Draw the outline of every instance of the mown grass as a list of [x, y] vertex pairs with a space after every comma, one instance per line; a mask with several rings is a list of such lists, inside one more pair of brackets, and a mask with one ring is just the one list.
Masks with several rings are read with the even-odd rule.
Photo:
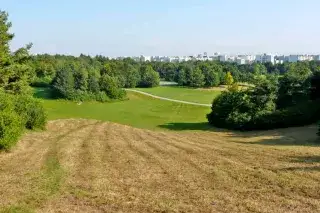
[[194, 102], [204, 104], [211, 104], [214, 98], [220, 94], [221, 92], [221, 88], [217, 88], [216, 90], [212, 89], [196, 89], [184, 87], [172, 86], [160, 86], [162, 87], [148, 88], [134, 88], [137, 90], [149, 93], [155, 95], [163, 97], [168, 98], [185, 101]]
[[57, 148], [55, 143], [52, 143], [46, 156], [42, 169], [38, 172], [33, 174], [31, 186], [29, 191], [26, 196], [17, 203], [18, 204], [11, 205], [1, 210], [0, 208], [0, 213], [33, 213], [37, 209], [41, 207], [46, 201], [52, 198], [52, 196], [59, 192], [62, 183], [64, 172], [61, 166], [57, 157]]
[[[170, 124], [174, 123], [181, 127], [175, 126], [175, 129], [191, 129], [207, 129], [208, 127], [206, 118], [206, 114], [210, 112], [210, 107], [196, 106], [165, 101], [156, 99], [132, 92], [128, 92], [128, 96], [129, 100], [109, 103], [87, 102], [80, 103], [63, 100], [56, 100], [50, 99], [50, 95], [46, 89], [40, 88], [36, 89], [36, 97], [43, 97], [43, 103], [48, 115], [49, 120], [52, 120], [68, 118], [80, 118], [93, 119], [105, 121], [109, 121], [141, 128], [152, 129], [171, 129]], [[207, 94], [208, 93], [199, 91], [198, 94]], [[199, 123], [205, 124], [200, 126]]]

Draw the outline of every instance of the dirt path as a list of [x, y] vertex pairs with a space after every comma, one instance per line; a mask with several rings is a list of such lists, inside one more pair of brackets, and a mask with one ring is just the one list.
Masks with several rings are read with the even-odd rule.
[[124, 90], [138, 93], [148, 96], [158, 99], [163, 100], [174, 102], [186, 104], [200, 106], [210, 107], [213, 105], [209, 104], [204, 104], [193, 102], [178, 100], [162, 97], [158, 96], [145, 92], [133, 89], [126, 89]]
[[[19, 143], [17, 148], [9, 153], [0, 153], [0, 212], [140, 212], [253, 212], [269, 213], [274, 212], [320, 212], [320, 151], [318, 146], [309, 146], [289, 145], [295, 142], [300, 143], [304, 140], [311, 140], [316, 128], [297, 128], [279, 131], [271, 131], [262, 133], [234, 134], [230, 132], [156, 132], [113, 123], [78, 119], [50, 121], [46, 132], [27, 133]], [[270, 145], [280, 141], [284, 146]]]

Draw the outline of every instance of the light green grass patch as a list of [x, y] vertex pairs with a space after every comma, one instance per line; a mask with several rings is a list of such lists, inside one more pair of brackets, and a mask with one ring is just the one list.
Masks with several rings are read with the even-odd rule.
[[[178, 129], [182, 130], [187, 129], [197, 129], [208, 128], [206, 116], [210, 111], [210, 107], [196, 106], [190, 105], [155, 99], [144, 95], [132, 92], [128, 92], [128, 96], [129, 100], [110, 103], [86, 102], [80, 103], [64, 100], [43, 99], [43, 103], [48, 115], [49, 120], [72, 118], [78, 118], [93, 119], [114, 122], [140, 128], [150, 129], [154, 130], [158, 129]], [[170, 124], [176, 124], [173, 126], [167, 126]]]
[[162, 87], [146, 88], [134, 88], [137, 90], [149, 93], [153, 95], [168, 98], [179, 100], [192, 102], [204, 104], [211, 104], [214, 98], [218, 96], [221, 92], [221, 88], [217, 89], [218, 90], [210, 89], [196, 89], [184, 87], [172, 86], [160, 86]]

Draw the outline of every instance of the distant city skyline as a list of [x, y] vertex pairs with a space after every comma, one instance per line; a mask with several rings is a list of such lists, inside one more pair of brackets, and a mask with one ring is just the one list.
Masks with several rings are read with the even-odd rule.
[[[320, 61], [320, 55], [279, 55], [267, 54], [249, 55], [245, 54], [239, 55], [229, 55], [216, 53], [213, 55], [207, 54], [207, 51], [202, 54], [198, 54], [193, 56], [143, 56], [145, 55], [137, 56], [129, 56], [129, 57], [138, 62], [173, 62], [177, 63], [189, 61], [214, 61], [227, 62], [236, 63], [240, 65], [249, 64], [256, 63], [254, 62], [263, 63], [282, 64], [286, 62], [293, 63], [291, 62], [308, 61]], [[121, 57], [112, 57], [112, 59], [121, 60], [128, 56], [119, 56]]]
[[241, 1], [233, 0], [177, 0], [147, 1], [139, 0], [133, 1], [123, 0], [113, 1], [93, 0], [89, 1], [81, 0], [54, 0], [43, 1], [39, 0], [22, 1], [17, 0], [13, 1], [2, 1], [0, 9], [8, 12], [13, 25], [12, 31], [16, 36], [11, 45], [12, 51], [30, 42], [34, 44], [31, 53], [40, 53], [78, 55], [82, 53], [89, 55], [122, 56], [145, 55], [192, 55], [199, 52], [234, 54], [260, 54], [264, 53], [285, 54], [320, 54], [320, 30], [318, 26], [320, 1], [316, 0], [295, 1], [291, 0], [271, 0], [267, 1], [245, 0]]

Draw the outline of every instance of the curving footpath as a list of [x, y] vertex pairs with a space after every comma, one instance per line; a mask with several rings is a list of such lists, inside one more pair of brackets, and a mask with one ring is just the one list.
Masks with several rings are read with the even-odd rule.
[[162, 97], [154, 95], [152, 95], [152, 94], [137, 90], [131, 89], [124, 89], [127, 91], [138, 93], [158, 99], [163, 100], [174, 102], [186, 104], [200, 106], [211, 107], [211, 104], [203, 104], [194, 102], [190, 102], [186, 101], [178, 100]]

